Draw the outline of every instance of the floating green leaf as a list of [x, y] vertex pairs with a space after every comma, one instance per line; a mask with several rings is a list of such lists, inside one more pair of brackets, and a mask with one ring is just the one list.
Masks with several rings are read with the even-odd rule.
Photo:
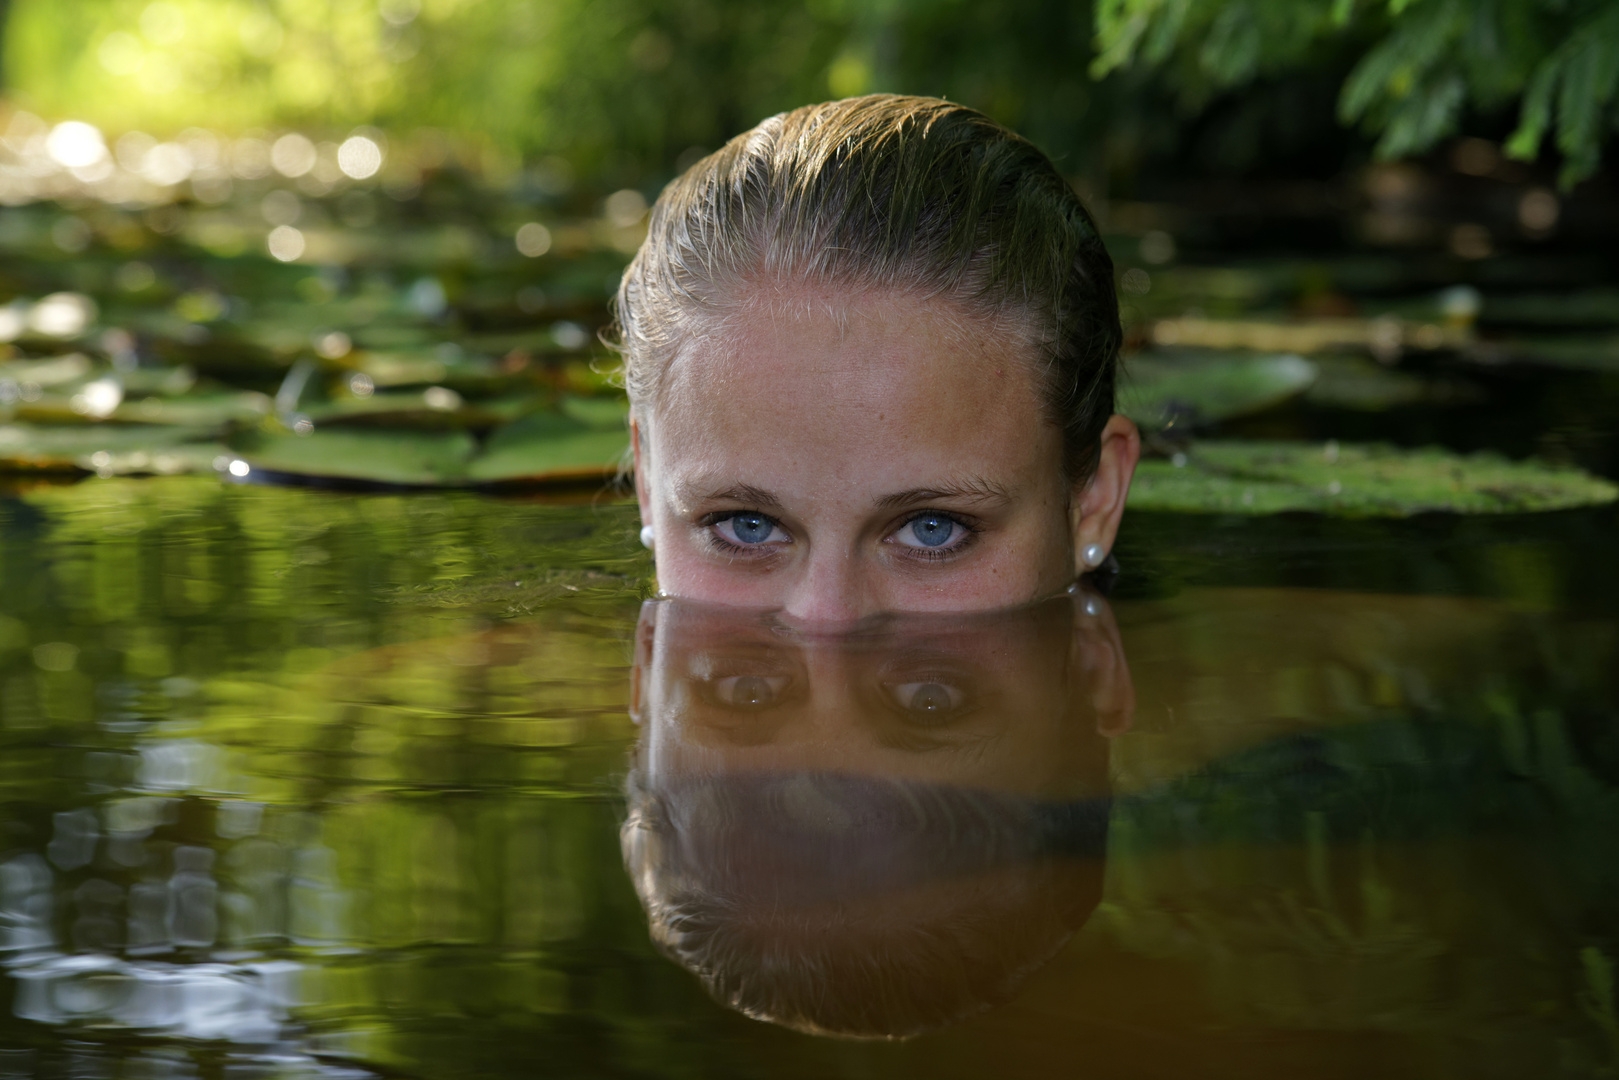
[[110, 474], [169, 474], [196, 471], [210, 466], [225, 448], [213, 441], [214, 431], [211, 427], [179, 426], [126, 426], [106, 424], [86, 424], [63, 426], [0, 424], [0, 472], [71, 472], [92, 471]]
[[1417, 405], [1446, 406], [1473, 402], [1482, 397], [1482, 392], [1475, 384], [1456, 378], [1443, 377], [1433, 378], [1394, 369], [1364, 357], [1339, 355], [1318, 357], [1315, 361], [1320, 375], [1303, 396], [1309, 404], [1322, 407], [1362, 411], [1376, 411]]
[[92, 369], [91, 361], [84, 354], [75, 352], [47, 359], [14, 361], [0, 364], [0, 382], [9, 382], [18, 387], [31, 385], [40, 388], [50, 388], [78, 381], [88, 376]]
[[1127, 362], [1119, 396], [1119, 410], [1143, 426], [1150, 429], [1190, 426], [1247, 415], [1268, 409], [1305, 391], [1316, 378], [1317, 370], [1313, 363], [1297, 356], [1189, 351], [1182, 353], [1156, 352], [1139, 355]]
[[1499, 324], [1575, 327], [1580, 326], [1619, 326], [1619, 288], [1601, 287], [1556, 293], [1532, 293], [1490, 297], [1484, 305], [1482, 317], [1486, 323]]
[[492, 433], [482, 454], [468, 467], [468, 480], [485, 483], [602, 478], [610, 477], [618, 470], [629, 444], [620, 409], [614, 406], [619, 420], [615, 426], [594, 425], [573, 416], [538, 413]]
[[123, 401], [111, 415], [110, 420], [126, 423], [176, 425], [221, 428], [233, 423], [252, 423], [269, 414], [273, 403], [266, 394], [248, 391], [205, 391], [174, 398], [150, 397], [135, 401]]
[[533, 394], [518, 394], [490, 400], [468, 400], [447, 387], [435, 386], [425, 390], [376, 393], [367, 397], [346, 397], [299, 409], [318, 425], [394, 425], [403, 428], [453, 428], [488, 429], [513, 420], [536, 406], [540, 399]]
[[466, 464], [476, 450], [476, 440], [465, 432], [362, 430], [320, 427], [307, 434], [255, 435], [239, 443], [239, 455], [254, 470], [294, 476], [405, 486], [450, 486], [462, 481]]
[[1405, 450], [1386, 446], [1252, 442], [1210, 442], [1196, 444], [1172, 460], [1144, 461], [1138, 471], [1130, 495], [1130, 507], [1142, 510], [1260, 514], [1301, 511], [1347, 516], [1399, 517], [1428, 512], [1505, 513], [1544, 511], [1607, 503], [1619, 498], [1619, 486], [1577, 470], [1530, 462], [1513, 462], [1490, 454], [1463, 456], [1439, 449]]
[[253, 470], [283, 475], [418, 487], [452, 487], [606, 480], [618, 472], [628, 445], [622, 402], [615, 400], [564, 399], [559, 410], [533, 413], [494, 430], [481, 445], [466, 431], [419, 431], [359, 429], [318, 424], [307, 434], [269, 435], [255, 432], [240, 438], [238, 454]]
[[1517, 338], [1491, 343], [1477, 351], [1476, 358], [1489, 362], [1513, 361], [1567, 369], [1606, 372], [1619, 372], [1619, 336], [1603, 335], [1547, 336]]

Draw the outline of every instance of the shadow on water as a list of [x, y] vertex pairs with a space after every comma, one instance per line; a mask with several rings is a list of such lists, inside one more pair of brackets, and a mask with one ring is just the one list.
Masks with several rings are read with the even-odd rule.
[[[463, 495], [342, 497], [201, 481], [114, 482], [38, 490], [0, 501], [0, 1076], [1608, 1075], [1618, 1066], [1619, 637], [1609, 606], [1535, 570], [1593, 552], [1602, 520], [1554, 515], [1517, 530], [1440, 520], [1337, 526], [1142, 515], [1123, 550], [1127, 570], [1110, 602], [1086, 593], [1012, 614], [891, 620], [828, 640], [792, 634], [765, 618], [662, 601], [642, 604], [647, 573], [625, 505], [533, 506]], [[1610, 588], [1594, 563], [1586, 594]]]

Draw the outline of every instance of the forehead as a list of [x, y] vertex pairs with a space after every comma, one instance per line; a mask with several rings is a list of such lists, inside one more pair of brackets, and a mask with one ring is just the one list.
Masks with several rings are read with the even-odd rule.
[[970, 458], [992, 450], [1002, 455], [1055, 435], [1055, 427], [1045, 422], [1036, 352], [1015, 321], [976, 314], [953, 301], [888, 290], [842, 291], [803, 287], [754, 291], [726, 318], [690, 338], [667, 370], [653, 414], [654, 427], [680, 439], [679, 451], [771, 448], [801, 455], [812, 447], [823, 455], [847, 457], [898, 446]]

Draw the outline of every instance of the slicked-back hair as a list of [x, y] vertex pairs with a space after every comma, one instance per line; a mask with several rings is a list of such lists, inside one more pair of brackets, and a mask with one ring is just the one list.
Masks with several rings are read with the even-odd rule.
[[1062, 430], [1065, 473], [1075, 482], [1087, 481], [1097, 465], [1101, 431], [1113, 409], [1116, 365], [1121, 336], [1111, 262], [1089, 213], [1050, 160], [1032, 144], [976, 111], [935, 98], [874, 95], [809, 106], [769, 118], [702, 160], [667, 186], [652, 209], [647, 238], [623, 276], [617, 298], [615, 335], [633, 411], [645, 418], [657, 400], [661, 379], [685, 342], [719, 327], [744, 301], [750, 289], [768, 283], [892, 290], [954, 302], [968, 313], [1026, 335], [1051, 420]]
[[904, 1039], [964, 1019], [1009, 999], [1090, 917], [1101, 897], [1110, 802], [1046, 803], [997, 792], [892, 778], [823, 772], [735, 774], [653, 786], [638, 763], [626, 781], [629, 813], [619, 832], [625, 862], [658, 949], [699, 977], [714, 999], [749, 1016], [809, 1033], [856, 1038]]

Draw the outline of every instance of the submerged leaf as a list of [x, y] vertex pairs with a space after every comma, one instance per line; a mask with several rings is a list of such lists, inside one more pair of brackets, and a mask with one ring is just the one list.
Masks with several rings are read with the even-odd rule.
[[1316, 380], [1317, 370], [1312, 363], [1297, 356], [1210, 352], [1160, 353], [1141, 354], [1127, 362], [1120, 389], [1118, 410], [1145, 427], [1154, 430], [1175, 426], [1189, 426], [1254, 414], [1281, 403], [1306, 390]]
[[1171, 461], [1143, 461], [1131, 489], [1129, 506], [1141, 510], [1259, 514], [1304, 511], [1346, 516], [1407, 516], [1424, 512], [1503, 513], [1542, 511], [1609, 503], [1619, 497], [1619, 486], [1578, 470], [1530, 462], [1514, 462], [1489, 454], [1463, 456], [1439, 449], [1402, 450], [1388, 446], [1251, 442], [1211, 442], [1197, 444]]

